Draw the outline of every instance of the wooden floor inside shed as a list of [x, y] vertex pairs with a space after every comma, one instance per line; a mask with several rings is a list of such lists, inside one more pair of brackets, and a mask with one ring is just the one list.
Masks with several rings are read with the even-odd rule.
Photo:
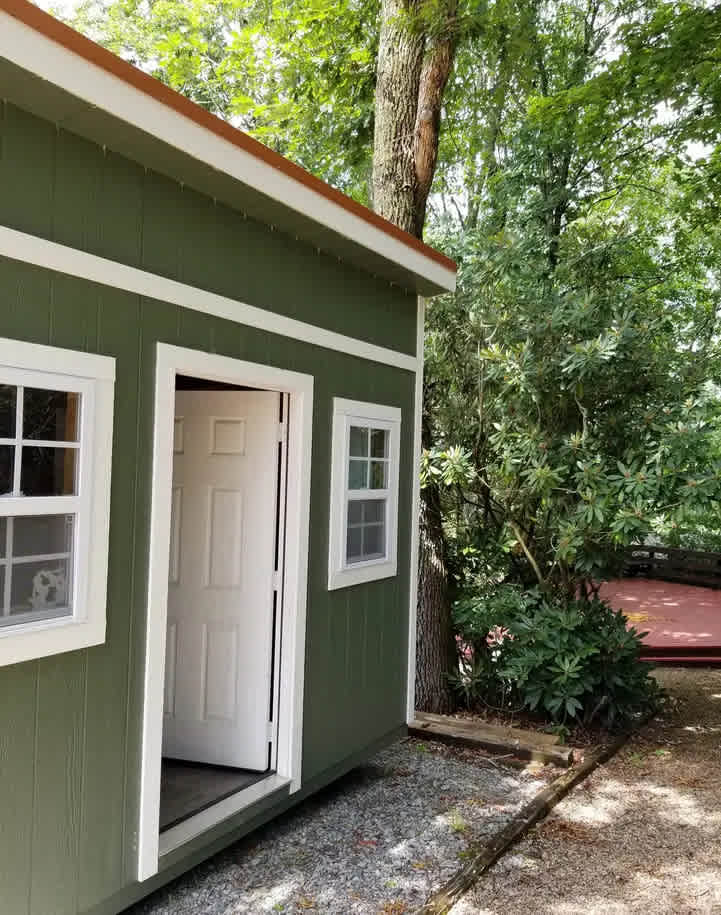
[[163, 832], [225, 798], [267, 777], [271, 772], [260, 772], [168, 759], [162, 759], [160, 811], [160, 831]]

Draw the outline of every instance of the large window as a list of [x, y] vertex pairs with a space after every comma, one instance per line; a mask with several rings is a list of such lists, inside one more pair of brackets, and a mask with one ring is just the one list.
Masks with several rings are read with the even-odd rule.
[[396, 575], [397, 512], [399, 439], [401, 411], [396, 408], [335, 398], [334, 403], [333, 428], [333, 465], [331, 495], [331, 519], [329, 569], [329, 588], [333, 589]]
[[114, 359], [9, 340], [0, 340], [0, 665], [94, 644], [104, 639], [110, 464], [112, 424]]

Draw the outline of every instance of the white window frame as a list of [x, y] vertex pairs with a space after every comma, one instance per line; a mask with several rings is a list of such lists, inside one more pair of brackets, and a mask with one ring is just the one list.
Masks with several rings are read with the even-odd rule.
[[[401, 408], [337, 398], [333, 398], [332, 453], [328, 589], [333, 590], [395, 576], [397, 571], [398, 505]], [[389, 458], [387, 490], [348, 490], [350, 430], [351, 426], [362, 426], [389, 430]], [[369, 499], [378, 498], [386, 501], [386, 555], [382, 558], [352, 563], [347, 563], [346, 550], [348, 505], [351, 498]]]
[[[49, 618], [37, 618], [0, 627], [0, 667], [102, 643], [105, 639], [111, 466], [113, 423], [115, 360], [110, 357], [0, 338], [0, 384], [81, 393], [78, 447], [76, 496], [0, 496], [0, 517], [73, 514], [75, 518], [73, 536], [71, 614]], [[16, 429], [17, 438], [22, 438], [22, 429]]]

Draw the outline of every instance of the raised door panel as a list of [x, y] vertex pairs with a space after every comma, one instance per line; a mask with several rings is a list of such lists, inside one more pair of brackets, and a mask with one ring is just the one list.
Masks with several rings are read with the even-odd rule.
[[207, 540], [205, 548], [207, 563], [206, 584], [211, 588], [227, 588], [238, 589], [241, 585], [243, 507], [243, 495], [240, 489], [210, 487], [208, 497], [209, 504], [208, 511]]
[[176, 428], [170, 548], [167, 643], [175, 652], [166, 658], [166, 711], [163, 746], [165, 756], [263, 770], [268, 760], [267, 730], [272, 660], [273, 581], [278, 462], [279, 395], [268, 392], [183, 391], [176, 394], [176, 416], [183, 420]]

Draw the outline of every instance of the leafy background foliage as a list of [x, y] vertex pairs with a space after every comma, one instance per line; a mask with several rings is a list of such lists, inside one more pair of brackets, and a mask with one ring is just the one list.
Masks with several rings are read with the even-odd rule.
[[[475, 608], [475, 627], [512, 622], [504, 587], [540, 594], [524, 617], [548, 633], [525, 655], [508, 661], [516, 692], [542, 689], [536, 701], [552, 715], [588, 716], [598, 704], [598, 664], [615, 645], [628, 689], [642, 695], [631, 660], [637, 646], [592, 598], [599, 580], [618, 573], [622, 547], [650, 539], [717, 550], [721, 545], [721, 450], [719, 312], [721, 289], [721, 5], [700, 0], [407, 0], [407, 27], [453, 40], [454, 68], [445, 91], [437, 170], [428, 209], [426, 238], [459, 261], [458, 291], [430, 302], [427, 322], [423, 484], [439, 488], [445, 546], [458, 607]], [[356, 198], [369, 205], [375, 78], [381, 19], [381, 0], [85, 0], [71, 15], [74, 26]], [[556, 650], [554, 631], [567, 638], [568, 683], [591, 677], [580, 694], [569, 687], [560, 705], [546, 691], [541, 649]], [[606, 714], [613, 708], [616, 685], [605, 677]], [[468, 639], [470, 622], [456, 615], [456, 627]]]

